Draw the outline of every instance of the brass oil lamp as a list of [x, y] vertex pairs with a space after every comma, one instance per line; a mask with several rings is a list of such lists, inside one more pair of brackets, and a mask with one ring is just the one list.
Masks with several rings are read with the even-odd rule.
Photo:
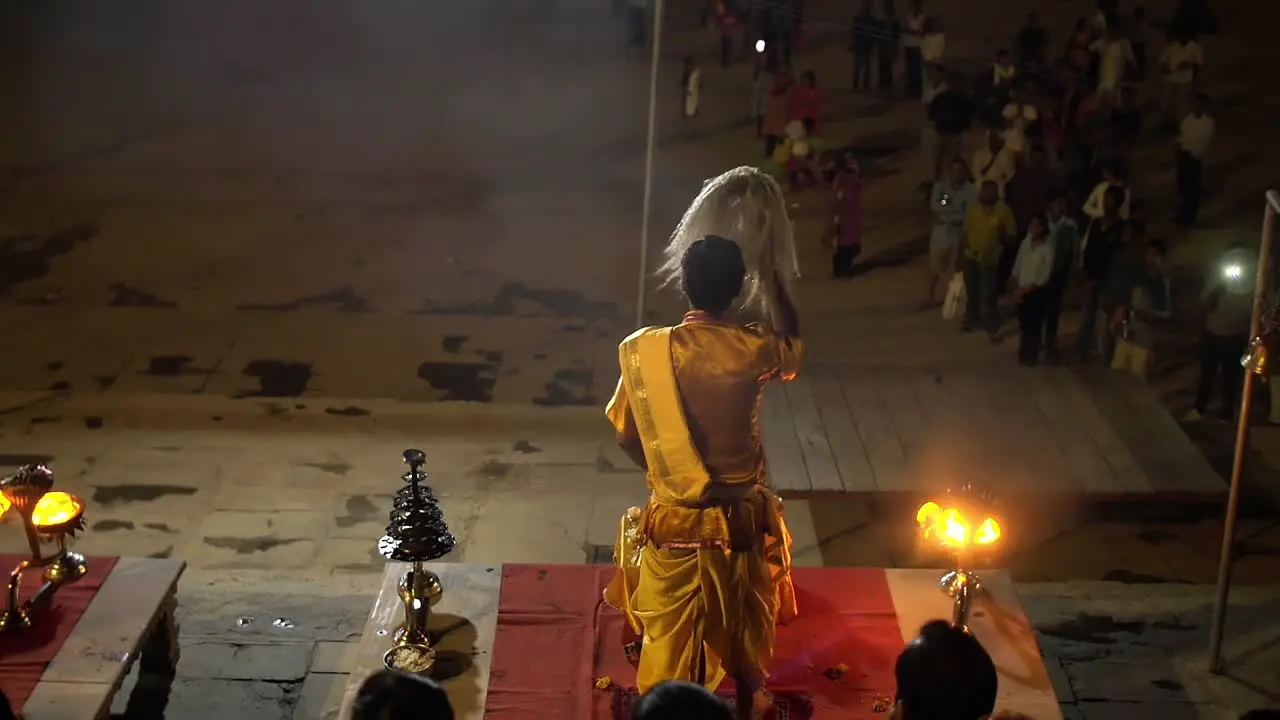
[[949, 493], [938, 501], [927, 501], [919, 507], [916, 513], [916, 521], [926, 541], [936, 543], [952, 554], [952, 569], [944, 574], [939, 581], [940, 589], [953, 599], [952, 625], [969, 632], [968, 621], [973, 603], [982, 591], [981, 577], [969, 567], [976, 554], [991, 547], [1002, 538], [1002, 530], [998, 520], [985, 511], [991, 500], [986, 496], [975, 496], [967, 486], [959, 497]]
[[398, 581], [398, 594], [404, 608], [405, 621], [393, 634], [393, 646], [383, 655], [386, 668], [416, 673], [430, 673], [435, 663], [435, 652], [431, 647], [428, 626], [430, 610], [441, 599], [443, 591], [439, 576], [425, 567], [424, 563], [443, 557], [454, 549], [457, 541], [449, 531], [436, 498], [425, 482], [429, 476], [423, 469], [425, 454], [422, 450], [408, 449], [403, 452], [403, 463], [410, 467], [402, 477], [404, 484], [396, 494], [386, 533], [378, 542], [378, 552], [389, 561], [412, 563], [411, 567]]
[[[30, 557], [23, 560], [11, 571], [7, 589], [7, 602], [0, 620], [0, 631], [18, 630], [32, 626], [33, 614], [48, 606], [58, 588], [82, 577], [87, 572], [87, 563], [83, 556], [68, 549], [68, 539], [84, 528], [83, 503], [75, 495], [53, 490], [54, 474], [45, 465], [25, 465], [13, 474], [0, 479], [0, 519], [11, 512], [20, 518], [28, 543]], [[44, 583], [31, 599], [23, 603], [20, 596], [22, 576], [31, 569], [42, 569]], [[55, 545], [52, 553], [46, 555], [42, 547], [50, 543]]]

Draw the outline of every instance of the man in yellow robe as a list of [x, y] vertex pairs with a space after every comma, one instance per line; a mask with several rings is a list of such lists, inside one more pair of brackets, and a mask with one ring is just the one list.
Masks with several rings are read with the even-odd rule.
[[689, 245], [681, 261], [680, 286], [692, 309], [676, 327], [642, 328], [619, 345], [621, 380], [607, 410], [620, 445], [645, 472], [652, 495], [644, 510], [633, 509], [623, 518], [616, 554], [620, 571], [604, 594], [607, 602], [623, 611], [642, 640], [637, 680], [640, 693], [667, 679], [693, 681], [714, 689], [727, 675], [735, 680], [741, 718], [768, 708], [768, 695], [762, 689], [773, 656], [775, 624], [796, 615], [790, 576], [790, 539], [783, 522], [781, 501], [770, 491], [758, 417], [765, 383], [791, 380], [797, 372], [802, 352], [797, 317], [785, 283], [776, 274], [769, 279], [778, 329], [736, 322], [727, 314], [743, 289], [747, 274], [741, 251], [733, 241], [712, 234]]

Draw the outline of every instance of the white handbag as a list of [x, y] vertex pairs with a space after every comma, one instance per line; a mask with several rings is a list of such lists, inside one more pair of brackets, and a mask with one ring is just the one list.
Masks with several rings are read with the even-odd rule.
[[966, 301], [966, 289], [963, 274], [956, 272], [949, 282], [942, 308], [942, 316], [944, 320], [951, 320], [961, 313]]

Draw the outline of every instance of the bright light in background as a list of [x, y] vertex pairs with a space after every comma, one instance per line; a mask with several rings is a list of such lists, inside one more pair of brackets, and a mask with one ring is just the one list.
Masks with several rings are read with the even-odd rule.
[[1247, 294], [1252, 292], [1254, 283], [1252, 275], [1256, 272], [1256, 258], [1251, 251], [1241, 248], [1237, 248], [1228, 251], [1222, 258], [1220, 268], [1224, 289], [1228, 292], [1234, 294]]
[[755, 51], [758, 53], [764, 53], [766, 45], [765, 40], [761, 39], [756, 41], [755, 46]]

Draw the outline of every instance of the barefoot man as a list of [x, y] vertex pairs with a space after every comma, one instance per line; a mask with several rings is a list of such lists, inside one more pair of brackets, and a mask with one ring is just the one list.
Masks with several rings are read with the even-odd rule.
[[[619, 345], [621, 380], [607, 410], [621, 447], [646, 473], [651, 497], [645, 509], [632, 508], [623, 518], [615, 554], [620, 570], [604, 594], [608, 603], [624, 612], [634, 630], [642, 636], [637, 682], [640, 693], [668, 679], [691, 681], [715, 689], [726, 676], [735, 682], [739, 719], [760, 718], [773, 704], [763, 686], [773, 657], [775, 624], [795, 616], [796, 608], [790, 577], [790, 539], [783, 522], [781, 502], [770, 489], [758, 420], [765, 382], [792, 380], [798, 369], [803, 349], [788, 282], [796, 275], [794, 249], [781, 191], [772, 179], [752, 169], [739, 168], [708, 182], [671, 239], [662, 273], [678, 284], [691, 309], [677, 326], [642, 328]], [[741, 315], [766, 315], [773, 325], [740, 322]]]

